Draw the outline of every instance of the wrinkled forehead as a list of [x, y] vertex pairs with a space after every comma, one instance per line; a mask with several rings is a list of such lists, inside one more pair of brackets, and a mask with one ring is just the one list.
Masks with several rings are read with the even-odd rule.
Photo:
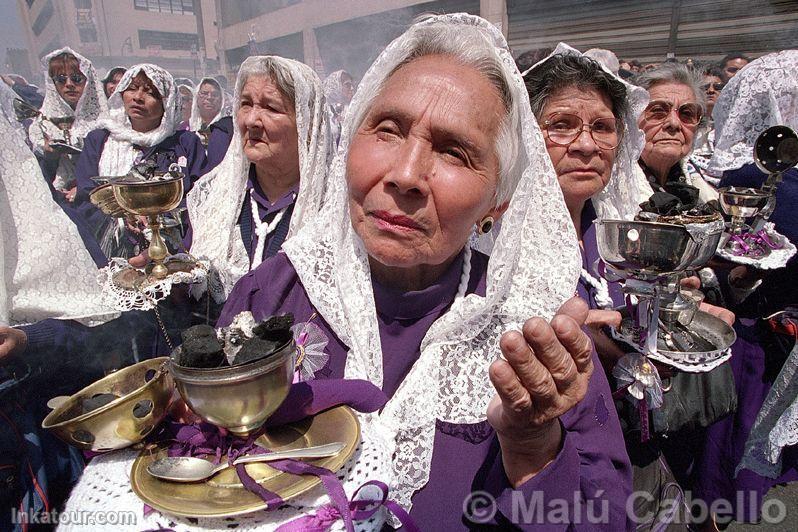
[[697, 98], [691, 87], [677, 82], [663, 82], [653, 85], [648, 89], [650, 96], [650, 101], [664, 101], [676, 105], [681, 105], [687, 103], [696, 103]]
[[461, 131], [479, 132], [494, 137], [504, 114], [504, 106], [499, 91], [486, 75], [471, 66], [461, 63], [450, 56], [440, 55], [426, 55], [397, 66], [383, 81], [374, 97], [367, 106], [366, 116], [388, 109], [416, 115], [426, 112], [436, 127], [455, 127]]

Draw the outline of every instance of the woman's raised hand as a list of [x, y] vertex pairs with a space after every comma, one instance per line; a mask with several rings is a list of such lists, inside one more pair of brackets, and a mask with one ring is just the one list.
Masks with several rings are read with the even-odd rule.
[[588, 317], [588, 305], [580, 298], [573, 298], [564, 304], [549, 324], [541, 318], [533, 318], [526, 321], [521, 332], [509, 331], [502, 336], [500, 344], [504, 359], [495, 360], [488, 373], [497, 393], [488, 406], [487, 418], [496, 431], [501, 445], [504, 469], [511, 483], [516, 487], [531, 478], [557, 456], [562, 440], [562, 430], [558, 418], [580, 402], [585, 396], [593, 369], [591, 341], [582, 328]]

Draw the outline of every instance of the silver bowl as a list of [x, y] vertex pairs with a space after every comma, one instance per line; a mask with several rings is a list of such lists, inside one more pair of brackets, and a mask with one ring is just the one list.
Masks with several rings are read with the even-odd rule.
[[735, 218], [749, 218], [754, 216], [760, 212], [767, 204], [770, 194], [759, 189], [742, 187], [725, 187], [718, 190], [720, 203], [724, 213]]
[[293, 382], [295, 343], [292, 339], [278, 351], [262, 359], [238, 366], [228, 366], [210, 369], [184, 367], [175, 362], [177, 350], [169, 361], [169, 368], [181, 396], [191, 410], [205, 421], [224, 428], [238, 436], [247, 436], [261, 427], [268, 417], [282, 404]]
[[659, 277], [681, 272], [689, 268], [701, 250], [701, 246], [693, 238], [683, 225], [646, 221], [608, 220], [596, 220], [595, 225], [599, 254], [606, 264], [622, 276], [653, 280]]

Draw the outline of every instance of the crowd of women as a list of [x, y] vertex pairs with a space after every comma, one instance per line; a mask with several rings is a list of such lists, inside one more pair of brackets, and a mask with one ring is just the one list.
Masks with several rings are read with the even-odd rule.
[[[0, 310], [1, 379], [0, 495], [5, 508], [36, 511], [63, 505], [71, 488], [93, 472], [80, 455], [38, 428], [50, 396], [73, 393], [105, 373], [144, 358], [166, 355], [182, 328], [199, 323], [226, 325], [243, 309], [259, 317], [291, 312], [297, 323], [312, 323], [327, 340], [322, 354], [302, 360], [303, 379], [364, 379], [381, 388], [388, 400], [380, 413], [361, 415], [364, 467], [349, 472], [354, 485], [378, 479], [421, 530], [442, 530], [487, 526], [529, 529], [712, 529], [726, 521], [759, 521], [763, 497], [773, 485], [798, 479], [797, 422], [767, 426], [756, 419], [779, 374], [798, 364], [789, 354], [795, 342], [795, 263], [770, 272], [716, 260], [690, 282], [708, 293], [702, 308], [733, 325], [738, 335], [729, 362], [696, 374], [657, 364], [667, 390], [647, 429], [628, 394], [619, 393], [613, 369], [629, 350], [610, 338], [609, 328], [620, 324], [623, 293], [598, 266], [595, 219], [633, 219], [643, 203], [671, 198], [684, 206], [717, 209], [718, 185], [760, 186], [766, 176], [753, 165], [752, 146], [759, 132], [775, 124], [798, 128], [798, 51], [782, 51], [756, 59], [736, 73], [700, 72], [677, 62], [664, 63], [629, 80], [563, 43], [521, 73], [498, 29], [478, 17], [460, 14], [426, 17], [385, 48], [357, 85], [341, 70], [322, 82], [310, 66], [277, 56], [253, 56], [242, 62], [232, 95], [215, 77], [194, 84], [150, 63], [112, 69], [102, 80], [88, 59], [66, 47], [44, 57], [46, 93], [39, 114], [25, 124], [16, 120], [12, 92], [1, 85], [0, 220], [2, 224]], [[140, 266], [146, 259], [147, 236], [143, 224], [106, 215], [88, 200], [100, 177], [124, 176], [143, 161], [163, 171], [177, 163], [185, 177], [184, 226], [179, 245], [210, 264], [212, 281], [204, 294], [175, 291], [162, 305], [158, 321], [147, 311], [112, 312], [103, 306], [96, 272], [116, 256]], [[785, 171], [771, 220], [780, 233], [797, 242], [798, 169]], [[783, 449], [775, 466], [758, 455], [753, 440], [783, 430]], [[476, 491], [490, 496], [493, 511], [475, 515], [465, 503]], [[729, 501], [694, 520], [685, 500]], [[530, 515], [525, 509], [537, 499], [561, 512]], [[787, 406], [798, 392], [789, 382], [776, 391]], [[400, 523], [386, 513], [369, 527]]]

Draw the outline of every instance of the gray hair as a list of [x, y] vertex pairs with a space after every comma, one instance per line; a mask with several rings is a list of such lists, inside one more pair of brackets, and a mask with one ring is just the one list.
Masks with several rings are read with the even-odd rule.
[[271, 56], [266, 56], [259, 58], [257, 65], [258, 71], [243, 72], [237, 88], [238, 92], [237, 97], [240, 98], [240, 93], [250, 76], [269, 76], [275, 84], [279, 92], [294, 106], [296, 96], [293, 76], [289, 68], [280, 61]]
[[430, 55], [443, 55], [452, 57], [454, 61], [472, 67], [485, 76], [496, 89], [506, 113], [499, 127], [495, 142], [495, 149], [499, 164], [499, 173], [494, 205], [500, 205], [509, 200], [521, 177], [520, 136], [520, 113], [515, 104], [509, 81], [506, 77], [501, 59], [490, 37], [477, 27], [460, 26], [454, 27], [446, 24], [434, 23], [410, 28], [408, 47], [404, 54], [404, 58], [397, 64], [371, 94], [366, 94], [364, 100], [370, 104], [363, 106], [358, 115], [352, 117], [353, 131], [357, 129], [365, 118], [373, 101], [381, 91], [387, 81], [397, 70], [418, 58]]
[[696, 103], [701, 107], [702, 114], [706, 113], [706, 100], [705, 93], [700, 87], [703, 78], [695, 71], [682, 64], [674, 62], [666, 62], [656, 68], [640, 74], [633, 80], [637, 85], [647, 90], [656, 85], [666, 83], [680, 84], [689, 87], [694, 94]]
[[568, 54], [557, 54], [528, 73], [526, 77], [526, 86], [530, 99], [530, 105], [533, 113], [539, 121], [543, 119], [543, 109], [550, 98], [564, 89], [570, 87], [575, 87], [581, 90], [591, 89], [608, 97], [611, 103], [613, 115], [625, 126], [623, 119], [630, 108], [625, 85], [602, 69], [598, 62], [588, 57]]

